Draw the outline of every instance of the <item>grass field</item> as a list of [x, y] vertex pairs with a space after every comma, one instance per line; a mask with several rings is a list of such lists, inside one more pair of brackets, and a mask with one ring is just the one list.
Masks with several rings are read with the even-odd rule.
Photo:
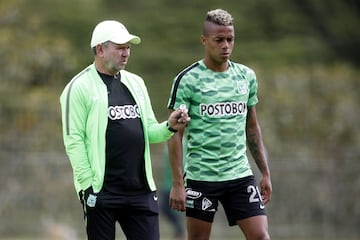
[[[334, 233], [330, 232], [326, 233], [320, 226], [316, 227], [303, 225], [289, 225], [291, 224], [278, 225], [272, 226], [270, 223], [270, 233], [272, 239], [281, 240], [339, 240], [337, 239], [346, 240], [357, 240], [360, 238], [349, 232], [346, 237], [336, 232]], [[210, 240], [245, 240], [239, 228], [237, 227], [228, 227], [222, 211], [219, 211], [214, 223]], [[21, 237], [4, 237], [0, 236], [0, 240], [79, 240], [86, 239], [86, 236], [82, 229], [78, 229], [78, 232], [69, 232], [68, 229], [59, 227], [59, 228], [53, 230], [46, 233], [41, 237], [29, 237], [25, 236]], [[160, 218], [160, 226], [161, 236], [160, 240], [175, 240], [172, 237], [172, 229], [170, 224], [165, 220], [167, 219]], [[126, 240], [119, 226], [117, 228], [117, 240]]]

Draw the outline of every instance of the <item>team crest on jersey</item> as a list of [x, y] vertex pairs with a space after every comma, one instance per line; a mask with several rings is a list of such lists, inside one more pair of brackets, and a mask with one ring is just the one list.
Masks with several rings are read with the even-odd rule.
[[246, 94], [248, 91], [248, 86], [247, 82], [237, 81], [237, 89], [240, 95], [241, 94]]

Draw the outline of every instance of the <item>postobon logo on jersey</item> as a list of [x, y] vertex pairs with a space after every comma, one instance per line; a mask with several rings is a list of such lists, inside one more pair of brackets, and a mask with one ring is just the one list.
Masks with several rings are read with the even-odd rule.
[[224, 116], [228, 116], [245, 115], [247, 111], [247, 109], [246, 102], [226, 102], [224, 103], [203, 104], [200, 104], [200, 114], [203, 115], [207, 115], [211, 117]]
[[109, 117], [111, 120], [128, 119], [140, 118], [140, 115], [139, 110], [137, 105], [133, 106], [134, 105], [125, 105], [123, 106], [110, 106], [108, 109], [108, 113]]

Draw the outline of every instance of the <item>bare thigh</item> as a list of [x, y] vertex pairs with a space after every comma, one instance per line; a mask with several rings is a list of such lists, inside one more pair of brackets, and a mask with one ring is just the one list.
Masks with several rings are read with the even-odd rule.
[[211, 230], [212, 224], [213, 223], [197, 219], [191, 217], [187, 217], [187, 226], [188, 236], [188, 240], [208, 240], [210, 237]]
[[269, 240], [270, 238], [268, 231], [268, 226], [267, 217], [264, 215], [258, 215], [260, 216], [256, 216], [240, 220], [237, 221], [237, 224], [243, 232], [247, 240]]

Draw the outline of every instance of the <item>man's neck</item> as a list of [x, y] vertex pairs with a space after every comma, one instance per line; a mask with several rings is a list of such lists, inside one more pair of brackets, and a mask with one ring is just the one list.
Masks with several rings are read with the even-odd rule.
[[204, 59], [203, 62], [207, 68], [215, 72], [223, 72], [227, 71], [228, 67], [229, 69], [229, 65], [228, 61], [221, 63], [215, 63], [214, 61], [210, 61], [206, 59]]

